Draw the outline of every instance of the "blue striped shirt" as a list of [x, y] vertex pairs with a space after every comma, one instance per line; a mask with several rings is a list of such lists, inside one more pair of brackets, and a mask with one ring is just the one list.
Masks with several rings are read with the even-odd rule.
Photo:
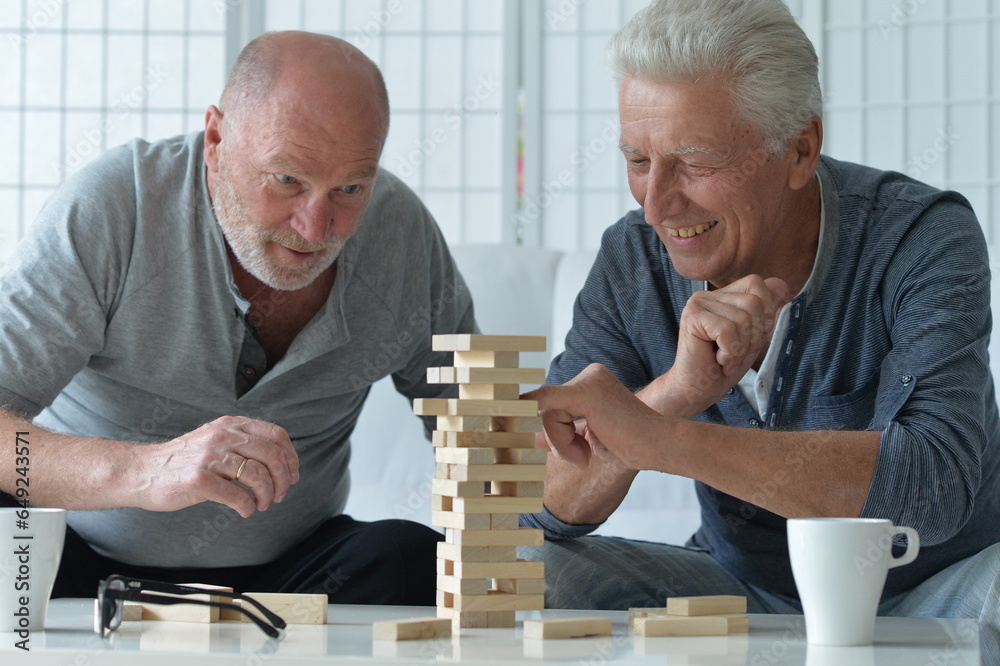
[[[998, 412], [987, 352], [991, 328], [989, 260], [982, 231], [968, 201], [956, 193], [940, 191], [901, 175], [822, 157], [819, 168], [828, 223], [810, 285], [794, 300], [765, 415], [759, 415], [737, 389], [695, 419], [745, 428], [781, 430], [882, 431], [878, 459], [862, 516], [884, 518], [918, 530], [923, 547], [915, 563], [890, 570], [885, 596], [907, 590], [943, 568], [1000, 540], [1000, 509]], [[674, 361], [680, 315], [692, 291], [692, 283], [676, 272], [662, 243], [637, 209], [606, 230], [596, 262], [575, 305], [573, 327], [566, 339], [566, 351], [553, 361], [547, 382], [563, 384], [592, 362], [604, 364], [630, 389], [638, 389], [668, 370]], [[773, 471], [773, 483], [763, 484], [757, 496], [739, 499], [696, 481], [703, 523], [689, 544], [706, 548], [725, 569], [741, 580], [782, 594], [795, 595], [787, 548], [785, 519], [757, 506], [768, 493], [776, 493], [810, 462], [810, 450], [802, 450]], [[580, 536], [597, 526], [569, 526], [545, 512], [532, 523], [544, 526], [550, 539]]]

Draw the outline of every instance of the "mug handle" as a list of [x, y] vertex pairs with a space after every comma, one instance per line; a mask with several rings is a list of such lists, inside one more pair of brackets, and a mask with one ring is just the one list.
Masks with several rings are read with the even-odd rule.
[[911, 527], [894, 526], [893, 529], [893, 535], [902, 534], [907, 537], [907, 549], [899, 558], [890, 557], [888, 567], [891, 568], [908, 564], [914, 561], [918, 554], [920, 543], [918, 533]]

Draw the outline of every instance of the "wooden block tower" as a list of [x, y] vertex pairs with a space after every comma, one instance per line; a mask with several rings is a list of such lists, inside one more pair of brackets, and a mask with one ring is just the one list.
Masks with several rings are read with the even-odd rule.
[[540, 513], [547, 451], [534, 448], [535, 433], [542, 428], [535, 401], [519, 400], [520, 384], [542, 384], [545, 369], [519, 368], [519, 351], [545, 351], [544, 336], [434, 335], [433, 350], [454, 352], [454, 367], [428, 368], [428, 383], [459, 383], [459, 399], [418, 399], [413, 402], [416, 415], [437, 415], [437, 429], [433, 435], [437, 466], [433, 489], [432, 523], [445, 529], [445, 541], [438, 544], [437, 595], [438, 616], [451, 618], [455, 630], [464, 627], [514, 627], [516, 611], [544, 609], [544, 563], [517, 559], [516, 546], [542, 544], [542, 530], [518, 527], [519, 513]]

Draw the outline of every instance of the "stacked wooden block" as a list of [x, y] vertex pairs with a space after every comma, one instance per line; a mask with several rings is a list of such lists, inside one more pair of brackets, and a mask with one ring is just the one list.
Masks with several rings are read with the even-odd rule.
[[433, 349], [454, 352], [454, 367], [428, 368], [428, 383], [459, 384], [459, 399], [415, 399], [414, 413], [438, 416], [433, 441], [436, 448], [437, 473], [433, 485], [432, 523], [445, 529], [445, 541], [438, 546], [437, 597], [438, 617], [450, 618], [454, 627], [513, 627], [517, 610], [541, 610], [544, 606], [544, 563], [517, 559], [516, 546], [542, 544], [541, 530], [518, 527], [518, 514], [541, 512], [546, 451], [534, 448], [535, 433], [542, 428], [535, 401], [519, 400], [520, 385], [544, 382], [544, 369], [519, 368], [519, 352], [546, 350], [544, 336], [442, 335], [433, 337]]
[[748, 623], [746, 598], [742, 596], [726, 595], [711, 595], [707, 596], [668, 598], [666, 608], [629, 608], [629, 624], [636, 636], [709, 636], [748, 632]]

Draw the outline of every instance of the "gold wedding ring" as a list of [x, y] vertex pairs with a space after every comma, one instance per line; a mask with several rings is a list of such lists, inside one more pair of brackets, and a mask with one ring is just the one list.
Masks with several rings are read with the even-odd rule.
[[235, 480], [239, 480], [241, 475], [243, 472], [249, 459], [248, 458], [244, 458], [237, 471], [235, 475]]

